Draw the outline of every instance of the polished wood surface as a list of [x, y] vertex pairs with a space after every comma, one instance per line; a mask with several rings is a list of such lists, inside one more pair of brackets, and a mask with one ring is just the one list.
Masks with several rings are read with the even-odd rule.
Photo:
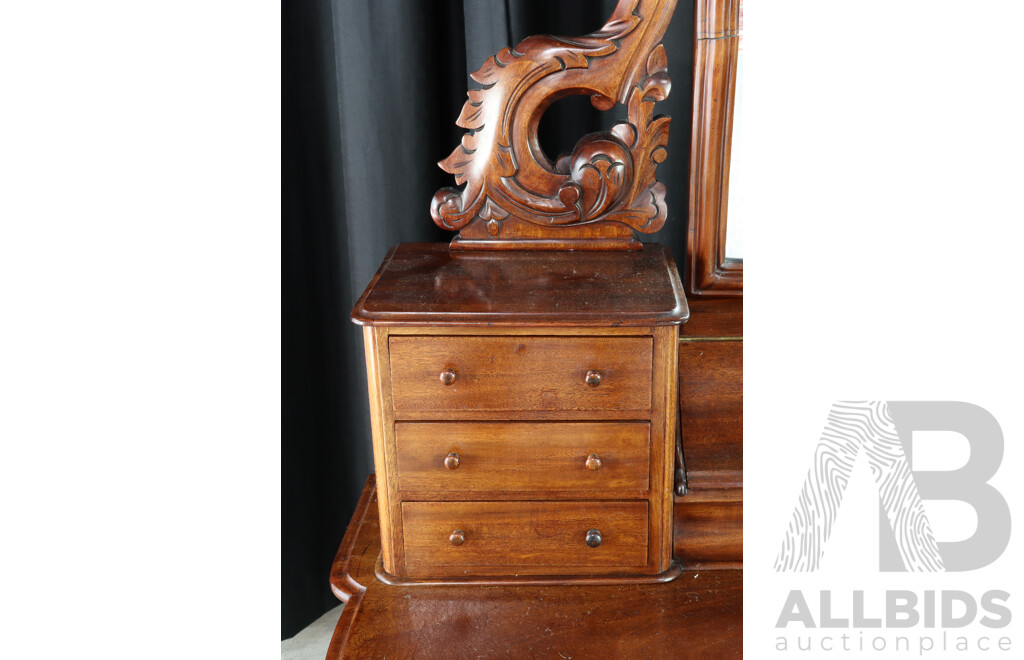
[[395, 428], [399, 489], [404, 500], [443, 499], [569, 498], [584, 493], [591, 496], [644, 498], [648, 494], [650, 464], [650, 422], [397, 422]]
[[[603, 566], [608, 577], [659, 575], [672, 570], [672, 531], [679, 325], [688, 314], [676, 269], [667, 251], [654, 243], [642, 252], [451, 252], [442, 245], [404, 244], [393, 249], [353, 311], [353, 320], [365, 325], [376, 468], [381, 480], [382, 572], [394, 580], [455, 576], [450, 567], [435, 564], [440, 555], [409, 543], [406, 526], [421, 502], [453, 510], [479, 502], [524, 503], [574, 501], [575, 515], [589, 515], [589, 502], [621, 501], [645, 507], [643, 543], [632, 551], [643, 554], [645, 562]], [[448, 544], [446, 550], [471, 545], [470, 520], [431, 540], [440, 542], [454, 535], [464, 546]], [[532, 569], [505, 565], [506, 578]], [[554, 575], [557, 570], [536, 566], [537, 575]], [[562, 564], [561, 575], [572, 578], [572, 564]], [[482, 575], [497, 576], [498, 567]]]
[[718, 298], [705, 297], [692, 299], [688, 304], [691, 312], [688, 321], [681, 329], [681, 334], [684, 339], [693, 338], [716, 339], [743, 339], [743, 297]]
[[696, 0], [695, 5], [695, 40], [721, 39], [735, 36], [739, 33], [740, 25], [740, 0]]
[[690, 489], [686, 495], [675, 499], [673, 551], [675, 558], [688, 569], [736, 568], [743, 565], [743, 491], [741, 486], [708, 490]]
[[686, 274], [687, 292], [694, 296], [713, 295], [723, 296], [742, 295], [743, 277], [743, 261], [725, 257], [729, 180], [739, 35], [740, 0], [697, 0], [695, 4], [696, 41], [694, 58], [693, 119], [691, 140], [689, 214], [691, 225], [688, 234], [688, 264]]
[[[403, 517], [407, 576], [412, 577], [529, 574], [588, 574], [595, 570], [607, 574], [609, 567], [623, 573], [630, 569], [643, 573], [647, 565], [648, 506], [646, 502], [407, 502], [403, 504]], [[457, 529], [464, 534], [464, 544], [451, 544], [448, 537]], [[595, 548], [587, 544], [587, 534], [596, 529], [601, 540]]]
[[519, 252], [465, 253], [451, 252], [445, 244], [402, 243], [387, 254], [382, 265], [353, 310], [352, 317], [356, 324], [438, 326], [585, 327], [676, 325], [686, 321], [688, 309], [674, 261], [666, 247], [651, 243], [641, 252]]
[[[651, 409], [651, 379], [653, 342], [651, 337], [390, 337], [392, 382], [396, 419], [419, 419], [422, 412], [455, 410], [468, 411], [596, 410], [634, 412], [633, 418], [646, 416]], [[455, 374], [449, 385], [438, 377], [444, 370]], [[587, 376], [596, 371], [599, 375], [595, 384]]]
[[652, 439], [652, 470], [650, 506], [651, 529], [650, 564], [666, 571], [672, 562], [672, 506], [675, 482], [675, 446], [677, 421], [678, 381], [678, 350], [679, 326], [654, 327], [655, 344], [653, 385], [654, 403], [651, 417]]
[[681, 441], [686, 471], [686, 493], [675, 500], [673, 549], [675, 557], [690, 567], [717, 568], [742, 566], [743, 549], [742, 518], [743, 483], [742, 446], [743, 261], [725, 258], [732, 137], [740, 27], [740, 0], [697, 0], [695, 7], [695, 40], [693, 118], [691, 141], [690, 228], [688, 233], [686, 283], [693, 314], [682, 332], [679, 356]]
[[690, 487], [694, 487], [695, 475], [742, 471], [743, 401], [742, 341], [713, 341], [680, 342], [680, 382], [681, 428], [684, 455]]
[[[572, 498], [632, 500], [646, 506], [646, 562], [636, 575], [661, 574], [672, 567], [672, 497], [677, 396], [678, 325], [633, 329], [634, 335], [618, 335], [619, 328], [607, 328], [610, 334], [546, 335], [547, 328], [516, 329], [516, 335], [503, 328], [478, 327], [474, 335], [389, 334], [394, 326], [367, 326], [373, 412], [381, 421], [373, 426], [375, 457], [386, 494], [382, 514], [384, 572], [399, 579], [410, 577], [409, 566], [423, 559], [410, 557], [405, 528], [408, 512], [403, 503], [440, 502], [447, 504], [484, 501], [531, 502]], [[575, 468], [556, 470], [537, 465], [537, 461], [573, 461]], [[623, 575], [629, 566], [608, 567], [607, 575]], [[589, 371], [601, 372], [600, 383], [586, 382]], [[474, 385], [476, 373], [492, 384], [481, 388]], [[564, 430], [587, 428], [588, 432], [571, 438]], [[446, 368], [456, 374], [447, 385], [441, 376]], [[466, 483], [466, 490], [448, 487], [449, 483]], [[451, 573], [439, 566], [435, 578]], [[407, 469], [411, 483], [401, 483]], [[538, 574], [552, 574], [550, 569], [537, 569]], [[573, 419], [585, 425], [573, 428]], [[573, 361], [581, 355], [593, 359]]]
[[[471, 76], [482, 88], [471, 90], [456, 124], [470, 131], [440, 167], [454, 176], [463, 189], [443, 188], [434, 197], [429, 211], [438, 227], [461, 231], [451, 248], [491, 250], [509, 246], [533, 249], [640, 249], [632, 231], [651, 233], [661, 228], [666, 220], [665, 186], [654, 178], [657, 165], [666, 159], [670, 118], [653, 115], [654, 103], [668, 97], [671, 87], [664, 47], [659, 43], [672, 17], [677, 0], [620, 0], [607, 24], [596, 33], [576, 38], [533, 36], [492, 56]], [[610, 131], [585, 135], [570, 153], [552, 159], [540, 149], [537, 134], [541, 116], [552, 102], [571, 94], [588, 94], [596, 108], [607, 111], [618, 103], [626, 105], [629, 121], [616, 124]]]
[[381, 539], [382, 553], [386, 567], [390, 570], [402, 565], [404, 554], [400, 522], [401, 518], [400, 499], [398, 495], [396, 457], [394, 450], [394, 416], [391, 393], [390, 354], [388, 350], [388, 335], [385, 329], [367, 326], [363, 328], [367, 374], [374, 467], [380, 483], [379, 504], [378, 508], [382, 530]]
[[680, 430], [686, 469], [686, 495], [675, 498], [673, 555], [688, 568], [710, 569], [742, 567], [743, 553], [743, 478], [742, 453], [743, 431], [743, 306], [741, 297], [728, 298], [700, 298], [693, 300], [691, 320], [683, 328], [679, 351], [680, 397]]
[[742, 657], [742, 571], [688, 571], [669, 583], [550, 586], [512, 585], [486, 587], [458, 585], [386, 585], [374, 576], [380, 545], [376, 492], [372, 475], [332, 566], [331, 585], [335, 594], [346, 603], [327, 654], [328, 660], [344, 658], [397, 658], [429, 657], [437, 651], [451, 658], [623, 658], [638, 659]]

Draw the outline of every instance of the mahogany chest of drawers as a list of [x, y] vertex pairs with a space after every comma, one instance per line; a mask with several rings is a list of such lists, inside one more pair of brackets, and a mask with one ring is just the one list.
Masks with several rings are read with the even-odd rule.
[[672, 505], [679, 327], [688, 314], [676, 268], [667, 250], [655, 244], [633, 252], [450, 251], [447, 244], [401, 244], [392, 249], [353, 311], [353, 320], [364, 329], [381, 531], [382, 579], [390, 581], [469, 581], [542, 577], [560, 579], [663, 575], [672, 566]]

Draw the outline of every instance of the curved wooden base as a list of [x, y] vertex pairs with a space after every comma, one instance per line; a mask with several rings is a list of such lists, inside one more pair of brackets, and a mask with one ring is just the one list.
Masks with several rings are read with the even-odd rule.
[[346, 604], [332, 639], [326, 659], [401, 657], [495, 658], [499, 657], [654, 658], [726, 658], [742, 656], [742, 570], [686, 571], [670, 582], [560, 585], [527, 584], [483, 585], [385, 585], [374, 576], [381, 548], [374, 476], [370, 476], [330, 573], [332, 590]]
[[522, 575], [497, 577], [491, 576], [473, 576], [442, 578], [404, 578], [392, 575], [384, 569], [382, 557], [378, 556], [375, 572], [376, 578], [384, 584], [399, 586], [490, 586], [513, 585], [599, 585], [664, 583], [672, 581], [682, 574], [684, 568], [677, 562], [673, 562], [664, 573], [649, 575], [571, 576], [534, 576]]

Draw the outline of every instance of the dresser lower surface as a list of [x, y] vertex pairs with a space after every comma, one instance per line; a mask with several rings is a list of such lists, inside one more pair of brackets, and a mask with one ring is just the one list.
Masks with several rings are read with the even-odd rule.
[[371, 475], [332, 568], [331, 585], [337, 596], [347, 603], [335, 631], [327, 658], [375, 658], [448, 657], [452, 658], [557, 657], [593, 658], [612, 657], [647, 658], [742, 657], [742, 570], [686, 571], [674, 581], [664, 583], [605, 585], [512, 585], [478, 586], [386, 585], [375, 578], [375, 566], [381, 549], [375, 485]]

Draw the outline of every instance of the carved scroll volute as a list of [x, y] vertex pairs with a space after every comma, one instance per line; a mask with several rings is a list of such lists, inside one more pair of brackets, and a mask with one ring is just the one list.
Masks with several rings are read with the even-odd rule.
[[[655, 179], [656, 165], [665, 159], [670, 118], [652, 115], [654, 103], [667, 97], [671, 87], [665, 52], [660, 42], [675, 8], [676, 0], [620, 0], [609, 22], [597, 33], [575, 38], [532, 36], [490, 58], [471, 76], [482, 88], [471, 90], [456, 124], [469, 131], [449, 157], [438, 164], [464, 188], [443, 188], [434, 195], [430, 212], [437, 226], [462, 232], [452, 243], [452, 248], [640, 249], [632, 231], [651, 233], [661, 228], [666, 220], [665, 187]], [[590, 94], [593, 106], [606, 111], [619, 102], [628, 107], [628, 121], [614, 125], [611, 131], [585, 135], [570, 154], [553, 163], [544, 154], [536, 137], [541, 116], [554, 101], [573, 94]]]

